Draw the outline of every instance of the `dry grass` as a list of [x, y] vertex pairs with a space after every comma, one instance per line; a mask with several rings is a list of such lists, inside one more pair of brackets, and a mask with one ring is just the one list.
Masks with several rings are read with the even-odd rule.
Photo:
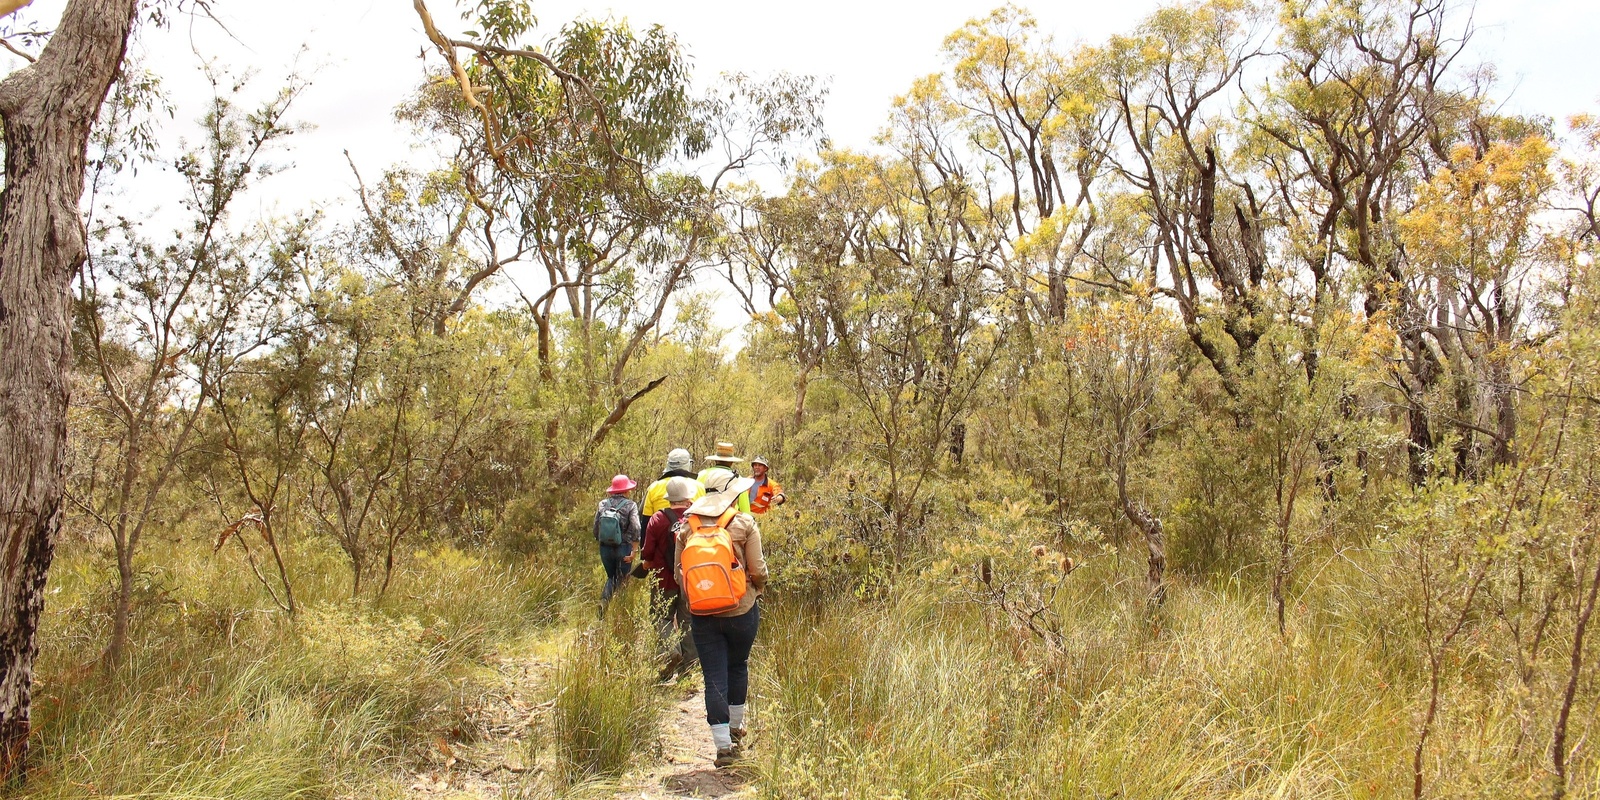
[[[1059, 602], [1074, 626], [1064, 651], [1052, 653], [979, 608], [943, 601], [934, 587], [907, 581], [890, 604], [868, 605], [847, 601], [802, 610], [776, 604], [763, 627], [757, 667], [760, 768], [764, 796], [834, 798], [988, 797], [1131, 798], [1409, 798], [1415, 721], [1423, 690], [1418, 678], [1353, 626], [1337, 627], [1302, 608], [1288, 636], [1279, 638], [1270, 605], [1261, 597], [1179, 584], [1156, 617], [1146, 619], [1137, 582], [1081, 569]], [[1460, 683], [1450, 691], [1451, 720], [1431, 743], [1425, 774], [1430, 797], [1546, 796], [1537, 748], [1512, 746], [1519, 733], [1506, 699]], [[1593, 756], [1587, 757], [1568, 797], [1600, 797]]]

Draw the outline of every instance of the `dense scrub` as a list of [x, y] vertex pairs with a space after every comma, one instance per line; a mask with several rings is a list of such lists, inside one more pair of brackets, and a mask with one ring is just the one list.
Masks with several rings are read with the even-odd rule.
[[[1502, 116], [1485, 75], [1466, 69], [1469, 23], [1444, 5], [1225, 1], [1168, 7], [1099, 46], [1061, 47], [1013, 6], [969, 22], [944, 42], [947, 67], [896, 99], [878, 150], [823, 148], [814, 81], [729, 76], [701, 97], [669, 32], [575, 22], [544, 43], [564, 76], [499, 45], [532, 35], [526, 5], [482, 2], [478, 39], [458, 41], [397, 117], [455, 154], [430, 171], [393, 170], [359, 185], [360, 219], [238, 223], [227, 211], [291, 128], [293, 85], [248, 112], [226, 91], [203, 112], [204, 141], [175, 162], [193, 197], [179, 231], [152, 235], [116, 191], [91, 194], [92, 255], [75, 294], [70, 513], [48, 591], [29, 796], [386, 796], [484, 731], [506, 664], [548, 665], [519, 690], [539, 705], [511, 794], [597, 796], [656, 755], [661, 707], [642, 592], [630, 592], [597, 619], [592, 504], [613, 473], [652, 478], [675, 446], [703, 457], [718, 440], [769, 458], [791, 501], [762, 520], [773, 576], [757, 652], [752, 790], [771, 797], [1600, 797], [1600, 618], [1600, 268], [1600, 122]], [[95, 188], [115, 186], [148, 111], [126, 81], [101, 126]], [[738, 179], [753, 162], [786, 170], [777, 193]]]

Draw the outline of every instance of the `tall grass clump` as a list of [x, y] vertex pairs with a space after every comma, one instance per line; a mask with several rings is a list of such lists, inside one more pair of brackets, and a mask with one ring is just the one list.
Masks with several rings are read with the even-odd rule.
[[967, 609], [940, 603], [927, 593], [909, 590], [889, 604], [862, 604], [848, 600], [823, 608], [792, 608], [776, 602], [764, 623], [752, 676], [757, 692], [752, 707], [760, 742], [754, 756], [764, 796], [827, 798], [1012, 796], [1036, 738], [1034, 716], [1043, 697], [1032, 676]]
[[993, 610], [949, 596], [932, 583], [906, 577], [887, 604], [841, 600], [822, 607], [792, 608], [775, 603], [758, 647], [756, 717], [760, 746], [755, 756], [764, 796], [832, 798], [1115, 797], [1123, 798], [1394, 797], [1408, 786], [1407, 758], [1416, 688], [1391, 676], [1379, 650], [1340, 631], [1305, 629], [1280, 638], [1266, 598], [1177, 584], [1161, 610], [1145, 608], [1140, 580], [1106, 560], [1074, 572], [1056, 603], [1068, 626], [1063, 639], [1048, 646]]
[[552, 735], [560, 776], [569, 785], [592, 778], [619, 775], [643, 752], [658, 750], [658, 720], [661, 700], [653, 688], [655, 680], [654, 633], [649, 621], [648, 594], [638, 581], [629, 581], [613, 599], [600, 624], [580, 631], [557, 664], [549, 685], [554, 694], [551, 717]]
[[499, 650], [553, 621], [567, 589], [555, 571], [472, 556], [449, 548], [422, 551], [406, 561], [386, 598], [350, 600], [338, 559], [310, 545], [290, 553], [303, 602], [296, 619], [269, 607], [250, 577], [224, 556], [175, 543], [150, 549], [154, 567], [143, 573], [128, 660], [109, 670], [99, 662], [108, 612], [107, 575], [90, 553], [68, 547], [52, 577], [43, 635], [30, 774], [25, 797], [43, 799], [101, 796], [220, 798], [326, 797], [403, 788], [394, 784], [436, 738], [474, 736], [474, 705]]

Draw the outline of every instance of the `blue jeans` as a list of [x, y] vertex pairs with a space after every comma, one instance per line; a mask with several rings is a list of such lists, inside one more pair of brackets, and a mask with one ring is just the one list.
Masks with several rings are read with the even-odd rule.
[[705, 687], [705, 701], [708, 725], [729, 724], [729, 706], [746, 704], [748, 689], [748, 659], [759, 628], [759, 602], [750, 611], [738, 617], [690, 616], [693, 640], [699, 656]]
[[600, 545], [600, 555], [607, 577], [602, 594], [602, 601], [608, 601], [628, 574], [628, 564], [623, 560], [631, 550], [631, 544], [616, 545]]

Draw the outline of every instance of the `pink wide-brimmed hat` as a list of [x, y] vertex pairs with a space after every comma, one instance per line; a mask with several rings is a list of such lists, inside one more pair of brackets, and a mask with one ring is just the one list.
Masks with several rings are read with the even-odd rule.
[[637, 486], [637, 483], [624, 474], [619, 474], [614, 477], [608, 490], [608, 493], [613, 494], [621, 493], [629, 491]]

